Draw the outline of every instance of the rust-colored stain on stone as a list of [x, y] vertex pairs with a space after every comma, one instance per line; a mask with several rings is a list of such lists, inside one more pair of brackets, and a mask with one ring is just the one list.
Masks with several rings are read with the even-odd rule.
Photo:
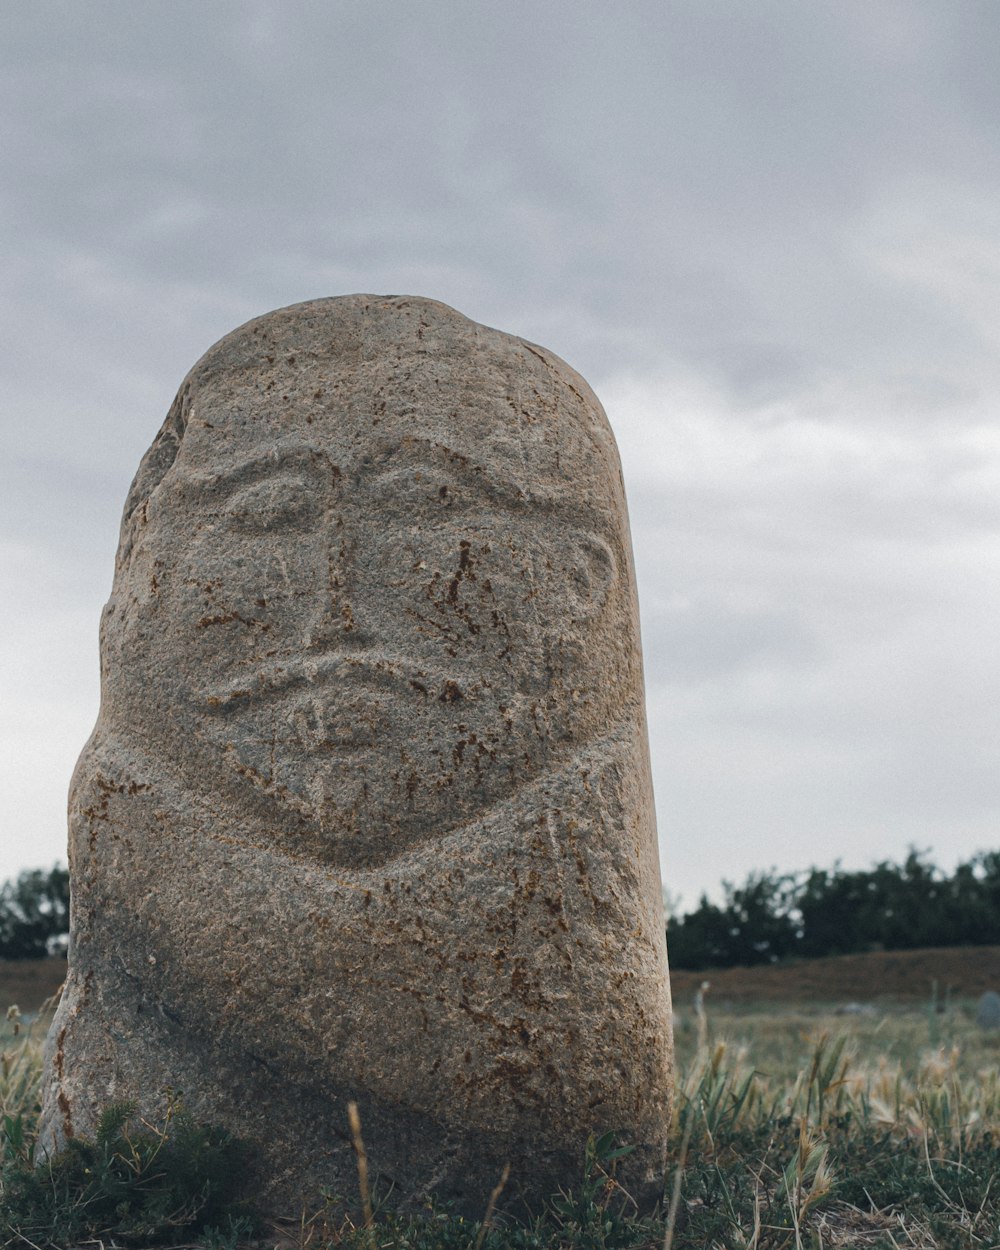
[[74, 776], [69, 810], [74, 909], [69, 982], [48, 1044], [42, 1146], [92, 1130], [105, 1103], [128, 1098], [153, 1119], [177, 1090], [198, 1119], [227, 1127], [251, 1144], [256, 1195], [270, 1213], [295, 1216], [327, 1190], [353, 1193], [356, 1173], [345, 1106], [358, 1103], [370, 1162], [401, 1207], [432, 1190], [478, 1216], [505, 1162], [512, 1165], [507, 1201], [530, 1200], [576, 1184], [586, 1135], [614, 1128], [639, 1148], [624, 1161], [623, 1183], [644, 1203], [659, 1196], [671, 1089], [670, 1014], [632, 559], [618, 454], [604, 412], [582, 378], [551, 353], [423, 299], [356, 295], [296, 305], [248, 323], [211, 348], [188, 376], [137, 474], [126, 504], [112, 596], [102, 620], [102, 707]]

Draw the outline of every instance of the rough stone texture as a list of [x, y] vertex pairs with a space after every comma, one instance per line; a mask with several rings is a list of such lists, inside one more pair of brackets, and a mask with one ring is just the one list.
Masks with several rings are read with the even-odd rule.
[[977, 1003], [976, 1022], [981, 1029], [990, 1031], [1000, 1029], [1000, 995], [993, 991], [987, 991], [982, 994]]
[[174, 1089], [199, 1119], [227, 1126], [254, 1146], [257, 1192], [271, 1212], [295, 1214], [326, 1188], [357, 1192], [345, 1103], [358, 1101], [369, 1158], [399, 1206], [430, 1189], [478, 1214], [505, 1161], [512, 1163], [511, 1202], [578, 1182], [584, 1137], [611, 1128], [639, 1144], [622, 1177], [642, 1202], [659, 1192], [670, 1092], [670, 1012], [633, 569], [619, 461], [606, 417], [584, 380], [551, 353], [421, 298], [355, 296], [304, 303], [252, 321], [214, 345], [189, 374], [126, 500], [113, 592], [101, 625], [101, 715], [74, 774], [69, 805], [74, 902], [69, 984], [48, 1040], [43, 1142], [51, 1150], [69, 1134], [89, 1132], [106, 1101], [130, 1097], [155, 1118]]

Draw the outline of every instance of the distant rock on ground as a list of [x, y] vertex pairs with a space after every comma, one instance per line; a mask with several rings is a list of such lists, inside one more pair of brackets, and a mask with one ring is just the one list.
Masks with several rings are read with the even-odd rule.
[[991, 1031], [1000, 1028], [1000, 994], [994, 991], [988, 991], [983, 993], [978, 1002], [976, 1012], [976, 1023], [981, 1029]]

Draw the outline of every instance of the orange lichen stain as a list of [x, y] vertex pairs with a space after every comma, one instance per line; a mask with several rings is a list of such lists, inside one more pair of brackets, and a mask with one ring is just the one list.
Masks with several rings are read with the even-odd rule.
[[65, 1025], [58, 1035], [55, 1055], [54, 1060], [54, 1065], [58, 1079], [62, 1081], [64, 1073], [64, 1045], [67, 1029]]
[[233, 692], [224, 699], [216, 696], [210, 696], [205, 700], [208, 706], [215, 707], [232, 702], [240, 698], [244, 698], [249, 697], [250, 691], [245, 689], [241, 689]]
[[63, 1119], [63, 1131], [66, 1138], [71, 1139], [74, 1135], [70, 1105], [68, 1100], [64, 1091], [60, 1090], [58, 1095], [57, 1100]]
[[202, 616], [195, 625], [199, 630], [210, 626], [226, 624], [237, 621], [252, 628], [258, 628], [263, 632], [270, 631], [270, 625], [253, 618], [246, 618], [235, 612]]

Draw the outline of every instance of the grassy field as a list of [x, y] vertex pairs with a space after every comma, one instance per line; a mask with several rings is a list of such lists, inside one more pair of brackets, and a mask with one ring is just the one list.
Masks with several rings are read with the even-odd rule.
[[[1000, 1034], [981, 1031], [974, 1022], [975, 995], [956, 992], [982, 983], [952, 976], [970, 954], [978, 977], [1000, 953], [917, 952], [901, 965], [930, 984], [908, 985], [854, 961], [855, 981], [843, 973], [817, 978], [807, 964], [783, 971], [798, 990], [774, 988], [782, 970], [763, 970], [755, 990], [747, 969], [739, 974], [737, 995], [720, 973], [674, 978], [678, 1093], [670, 1150], [670, 1172], [662, 1209], [653, 1219], [640, 1219], [614, 1180], [613, 1142], [592, 1143], [573, 1194], [558, 1196], [532, 1225], [516, 1225], [495, 1213], [485, 1226], [435, 1212], [402, 1219], [376, 1211], [370, 1226], [335, 1205], [280, 1228], [251, 1228], [240, 1209], [216, 1205], [212, 1226], [180, 1198], [160, 1199], [170, 1129], [150, 1136], [125, 1128], [76, 1167], [50, 1178], [27, 1202], [24, 1185], [38, 1068], [38, 1039], [9, 1021], [1, 1026], [0, 1109], [8, 1124], [3, 1193], [0, 1197], [0, 1244], [7, 1245], [154, 1244], [207, 1246], [208, 1250], [234, 1250], [238, 1244], [409, 1250], [651, 1250], [831, 1250], [838, 1247], [945, 1250], [1000, 1247]], [[103, 1201], [90, 1178], [99, 1169], [118, 1206]], [[207, 1174], [219, 1161], [217, 1145], [202, 1139]], [[835, 988], [828, 998], [803, 991], [803, 984]], [[877, 995], [858, 993], [860, 976], [880, 987]]]

